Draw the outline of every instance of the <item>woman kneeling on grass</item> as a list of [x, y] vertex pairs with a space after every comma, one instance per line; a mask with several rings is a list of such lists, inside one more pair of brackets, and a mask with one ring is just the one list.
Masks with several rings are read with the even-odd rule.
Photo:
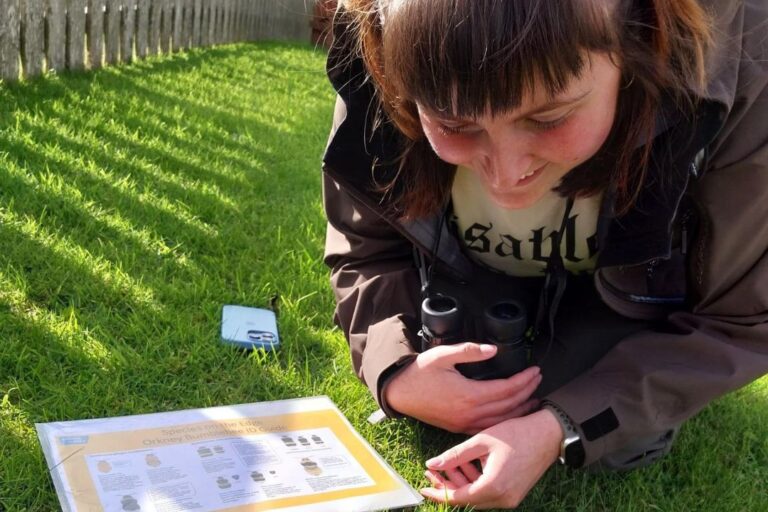
[[[647, 465], [667, 453], [681, 424], [714, 399], [763, 375], [768, 367], [768, 46], [768, 4], [761, 1], [665, 0], [345, 0], [337, 13], [328, 74], [338, 94], [333, 133], [324, 160], [324, 195], [328, 219], [326, 255], [337, 300], [336, 319], [349, 340], [354, 367], [388, 416], [407, 416], [472, 438], [426, 463], [432, 485], [422, 493], [433, 500], [488, 508], [518, 505], [551, 464], [619, 470]], [[486, 317], [495, 312], [502, 324], [524, 310], [524, 327], [511, 337], [515, 361], [496, 364], [506, 349]]]

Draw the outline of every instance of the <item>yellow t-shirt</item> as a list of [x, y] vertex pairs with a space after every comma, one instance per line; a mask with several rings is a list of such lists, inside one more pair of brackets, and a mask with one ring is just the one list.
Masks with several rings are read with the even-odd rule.
[[[471, 256], [479, 262], [499, 271], [516, 276], [542, 276], [555, 239], [554, 235], [561, 225], [566, 207], [566, 199], [552, 191], [529, 208], [521, 209], [504, 209], [489, 199], [480, 180], [474, 172], [467, 168], [460, 166], [457, 170], [452, 189], [453, 217], [459, 237]], [[597, 223], [602, 193], [591, 197], [575, 199], [560, 245], [560, 253], [566, 269], [573, 273], [590, 272], [594, 270], [597, 254]]]

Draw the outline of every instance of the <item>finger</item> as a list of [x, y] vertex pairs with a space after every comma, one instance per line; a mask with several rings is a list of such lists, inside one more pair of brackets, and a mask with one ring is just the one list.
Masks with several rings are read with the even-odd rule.
[[457, 506], [472, 505], [474, 510], [478, 510], [484, 508], [481, 503], [466, 500], [466, 491], [462, 495], [458, 495], [459, 492], [473, 484], [468, 485], [457, 489], [437, 488], [425, 488], [420, 490], [421, 494], [426, 498], [436, 502]]
[[481, 431], [496, 425], [504, 421], [524, 416], [539, 408], [540, 400], [536, 399], [531, 399], [508, 412], [499, 415], [482, 417], [471, 424], [465, 431], [465, 433], [472, 435], [476, 434]]
[[443, 502], [452, 505], [473, 505], [475, 509], [482, 509], [491, 508], [495, 499], [492, 495], [489, 487], [483, 485], [481, 481], [483, 477], [465, 486], [455, 489], [445, 489], [440, 492], [448, 499]]
[[477, 392], [481, 393], [488, 401], [502, 399], [514, 394], [523, 389], [534, 379], [541, 374], [540, 368], [536, 366], [532, 366], [505, 379], [498, 379], [483, 381], [477, 381]]
[[459, 467], [469, 482], [473, 482], [479, 478], [482, 474], [473, 463], [466, 463], [468, 464], [463, 464]]
[[455, 489], [455, 485], [451, 482], [445, 479], [440, 473], [430, 470], [426, 470], [424, 474], [425, 476], [435, 488], [441, 489], [446, 488]]
[[429, 355], [428, 360], [429, 363], [445, 367], [450, 367], [460, 363], [472, 362], [476, 362], [488, 359], [494, 356], [497, 350], [494, 345], [467, 342], [450, 345], [443, 345], [435, 347], [423, 353]]
[[455, 490], [444, 488], [437, 487], [433, 488], [424, 488], [420, 489], [420, 493], [426, 498], [435, 502], [456, 505], [462, 505], [462, 503], [456, 503], [453, 497], [455, 492]]
[[468, 485], [449, 491], [448, 498], [450, 504], [471, 504], [475, 505], [477, 509], [486, 508], [493, 508], [498, 505], [498, 491], [493, 484], [493, 479], [498, 479], [502, 471], [503, 462], [500, 458], [488, 457], [488, 459], [484, 464], [483, 472], [480, 477]]
[[531, 400], [531, 396], [541, 382], [542, 378], [539, 374], [527, 384], [524, 388], [509, 396], [499, 400], [487, 402], [477, 406], [474, 412], [476, 417], [500, 415], [510, 412]]
[[516, 408], [509, 412], [513, 414], [515, 418], [524, 416], [530, 413], [539, 409], [541, 404], [541, 400], [536, 398], [531, 398]]
[[463, 464], [455, 468], [451, 468], [444, 470], [447, 479], [457, 487], [463, 486], [469, 484], [470, 482], [461, 470]]
[[440, 471], [458, 467], [486, 455], [489, 452], [487, 447], [479, 436], [474, 436], [466, 441], [449, 449], [438, 456], [426, 461], [426, 464], [429, 469]]

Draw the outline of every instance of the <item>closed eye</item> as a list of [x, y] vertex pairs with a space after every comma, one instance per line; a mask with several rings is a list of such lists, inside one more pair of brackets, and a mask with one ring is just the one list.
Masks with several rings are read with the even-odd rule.
[[442, 124], [438, 124], [437, 129], [440, 134], [444, 136], [452, 136], [462, 134], [468, 131], [468, 125], [454, 126], [450, 126]]
[[538, 131], [544, 132], [547, 131], [552, 130], [562, 125], [569, 119], [571, 114], [574, 111], [572, 110], [563, 115], [554, 119], [544, 119], [528, 118], [528, 122]]

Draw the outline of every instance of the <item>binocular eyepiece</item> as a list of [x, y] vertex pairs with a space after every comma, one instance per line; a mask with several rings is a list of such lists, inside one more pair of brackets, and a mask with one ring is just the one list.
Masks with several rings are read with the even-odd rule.
[[[480, 318], [474, 318], [466, 315], [463, 306], [456, 298], [446, 295], [434, 295], [423, 300], [421, 309], [422, 331], [422, 351], [439, 345], [452, 344], [468, 341], [496, 345], [497, 353], [490, 359], [478, 362], [457, 364], [456, 368], [466, 377], [478, 380], [486, 380], [508, 377], [525, 369], [528, 365], [528, 348], [526, 342], [527, 318], [525, 308], [519, 302], [512, 300], [503, 300], [485, 308]], [[474, 338], [467, 335], [467, 320], [474, 320]]]

